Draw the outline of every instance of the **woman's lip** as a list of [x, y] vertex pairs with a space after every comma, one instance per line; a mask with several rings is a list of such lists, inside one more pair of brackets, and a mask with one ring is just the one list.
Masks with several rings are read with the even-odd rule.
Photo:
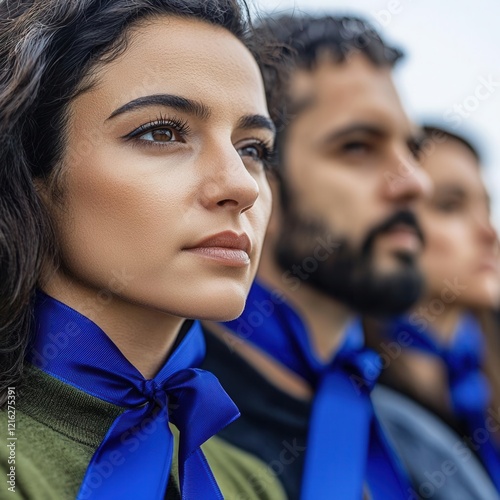
[[209, 246], [207, 247], [199, 246], [201, 247], [189, 248], [185, 250], [187, 251], [230, 267], [244, 267], [250, 265], [250, 258], [248, 254], [245, 250], [234, 248]]
[[224, 231], [204, 238], [198, 242], [184, 249], [190, 250], [200, 248], [217, 248], [237, 250], [244, 251], [248, 256], [251, 252], [251, 243], [250, 239], [246, 233], [238, 234], [233, 231]]

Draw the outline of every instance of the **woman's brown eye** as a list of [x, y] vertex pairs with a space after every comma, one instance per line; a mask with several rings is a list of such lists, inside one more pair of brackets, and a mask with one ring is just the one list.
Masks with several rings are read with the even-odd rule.
[[140, 136], [139, 139], [147, 141], [156, 142], [170, 142], [175, 139], [173, 130], [166, 128], [158, 129], [150, 131]]

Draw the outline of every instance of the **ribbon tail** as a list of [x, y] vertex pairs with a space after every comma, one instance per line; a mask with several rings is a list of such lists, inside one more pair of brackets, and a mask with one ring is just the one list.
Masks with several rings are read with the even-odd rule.
[[367, 391], [358, 387], [355, 381], [348, 374], [333, 372], [324, 376], [316, 395], [309, 427], [308, 446], [304, 470], [301, 500], [333, 499], [356, 500], [362, 498], [365, 473], [366, 469], [370, 427], [373, 412]]
[[149, 405], [140, 408], [127, 410], [116, 419], [99, 447], [94, 454], [88, 466], [76, 500], [108, 500], [112, 498], [120, 498], [120, 500], [155, 499], [164, 498], [170, 472], [173, 450], [173, 437], [169, 428], [166, 411], [158, 411], [155, 415], [147, 416]]
[[196, 500], [200, 499], [215, 500], [223, 498], [200, 446], [239, 416], [239, 411], [233, 402], [225, 392], [216, 377], [211, 373], [198, 369], [189, 369], [175, 374], [168, 380], [170, 393], [177, 396], [172, 400], [170, 420], [179, 430], [179, 476], [183, 500]]
[[375, 498], [384, 500], [417, 499], [413, 491], [408, 475], [404, 469], [399, 459], [389, 443], [380, 424], [374, 417], [371, 428], [372, 436], [370, 440], [369, 457], [369, 461], [371, 465], [368, 469], [367, 479], [374, 492], [376, 492]]
[[180, 478], [182, 478], [181, 488], [182, 496], [182, 500], [195, 500], [199, 499], [208, 500], [223, 500], [223, 496], [219, 488], [208, 463], [201, 449], [199, 448], [186, 460], [185, 464], [179, 463]]
[[489, 439], [480, 448], [478, 453], [496, 488], [500, 493], [500, 452], [494, 446]]
[[497, 490], [500, 492], [500, 449], [493, 441], [493, 436], [491, 435], [485, 418], [482, 416], [477, 418], [470, 417], [467, 422], [468, 430], [471, 435], [473, 445], [477, 446], [477, 452], [484, 466], [491, 478]]

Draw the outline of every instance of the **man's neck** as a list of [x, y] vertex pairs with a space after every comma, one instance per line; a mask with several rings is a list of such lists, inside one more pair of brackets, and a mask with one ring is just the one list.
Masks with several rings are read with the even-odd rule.
[[[283, 272], [275, 264], [264, 257], [261, 261], [258, 279], [271, 291], [278, 293], [283, 296], [302, 318], [305, 323], [311, 345], [318, 359], [324, 362], [331, 360], [342, 343], [343, 335], [347, 325], [354, 315], [338, 302], [319, 292], [305, 283], [301, 283], [299, 287], [289, 288], [283, 276]], [[268, 354], [253, 346], [251, 342], [238, 341], [231, 344], [233, 349], [270, 382], [282, 391], [299, 400], [310, 401], [314, 395], [314, 389], [308, 382]], [[227, 342], [227, 333], [217, 324], [205, 322], [205, 326], [222, 341]]]
[[258, 279], [270, 289], [282, 293], [287, 300], [303, 319], [309, 332], [311, 345], [317, 357], [321, 360], [326, 362], [332, 358], [342, 343], [343, 335], [349, 322], [353, 319], [353, 312], [340, 302], [327, 295], [311, 286], [305, 281], [292, 287], [288, 286], [282, 270], [272, 262], [263, 259], [259, 270]]

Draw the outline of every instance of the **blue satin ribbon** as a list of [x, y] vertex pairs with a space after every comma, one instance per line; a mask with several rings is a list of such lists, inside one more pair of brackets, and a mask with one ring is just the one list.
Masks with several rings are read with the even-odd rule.
[[409, 499], [410, 484], [397, 459], [389, 446], [375, 417], [369, 394], [380, 372], [381, 363], [379, 358], [374, 352], [363, 347], [364, 339], [360, 321], [355, 321], [346, 331], [343, 345], [332, 360], [325, 364], [318, 359], [312, 350], [308, 333], [302, 320], [292, 308], [281, 300], [277, 301], [265, 287], [255, 282], [250, 292], [245, 310], [240, 318], [231, 322], [223, 323], [223, 327], [242, 337], [262, 350], [309, 382], [316, 389], [309, 427], [308, 442], [302, 485], [301, 500], [320, 500], [327, 499], [360, 500], [363, 496], [363, 486], [367, 480], [375, 500]]
[[168, 425], [171, 421], [180, 431], [178, 460], [181, 495], [183, 500], [218, 499], [223, 498], [200, 447], [204, 442], [238, 417], [239, 412], [214, 375], [201, 369], [192, 368], [201, 362], [205, 353], [205, 344], [200, 325], [195, 322], [154, 379], [145, 379], [125, 357], [107, 335], [94, 323], [76, 311], [39, 291], [35, 306], [36, 328], [32, 347], [26, 359], [52, 376], [91, 395], [124, 408], [123, 412], [114, 422], [91, 459], [78, 494], [78, 500], [108, 500], [115, 497], [124, 500], [158, 500], [164, 498], [171, 468], [173, 449], [173, 437]]
[[[490, 390], [488, 381], [481, 370], [483, 362], [485, 345], [483, 335], [480, 326], [473, 316], [466, 313], [461, 319], [451, 342], [447, 345], [438, 342], [437, 335], [413, 325], [405, 318], [401, 318], [391, 324], [388, 331], [395, 340], [403, 332], [407, 333], [412, 342], [406, 348], [419, 350], [439, 358], [443, 361], [447, 371], [451, 402], [453, 411], [458, 420], [464, 423], [468, 433], [473, 437], [475, 430], [482, 429], [488, 433], [488, 427], [486, 423], [487, 412], [490, 402]], [[474, 443], [479, 447], [477, 451], [479, 456], [490, 475], [496, 487], [500, 492], [500, 449], [490, 436], [484, 443]], [[482, 433], [481, 442], [484, 434]]]

